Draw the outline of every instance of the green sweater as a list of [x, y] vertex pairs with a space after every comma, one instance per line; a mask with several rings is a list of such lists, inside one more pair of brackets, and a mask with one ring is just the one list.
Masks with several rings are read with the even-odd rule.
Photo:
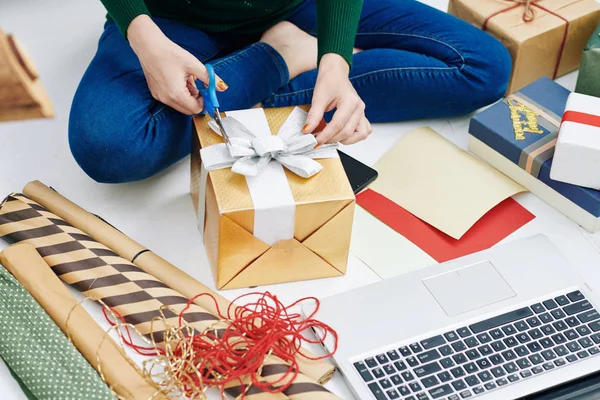
[[[286, 18], [304, 0], [109, 0], [101, 0], [108, 12], [110, 18], [117, 24], [124, 36], [131, 21], [139, 15], [143, 14], [175, 20], [210, 33], [230, 31], [243, 34], [260, 33]], [[332, 53], [341, 54], [351, 66], [353, 47], [361, 11], [363, 0], [317, 0], [317, 30], [319, 53], [319, 60], [324, 54]]]

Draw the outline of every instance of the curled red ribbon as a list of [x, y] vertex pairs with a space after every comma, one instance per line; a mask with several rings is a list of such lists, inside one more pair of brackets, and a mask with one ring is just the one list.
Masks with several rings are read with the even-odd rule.
[[568, 35], [569, 27], [569, 21], [565, 18], [551, 10], [548, 9], [537, 3], [541, 0], [504, 0], [508, 2], [517, 3], [516, 4], [496, 12], [486, 18], [482, 25], [482, 30], [487, 31], [488, 24], [491, 18], [519, 7], [524, 7], [522, 18], [524, 22], [529, 23], [535, 19], [535, 11], [534, 7], [543, 10], [565, 22], [565, 28], [554, 71], [552, 79], [556, 79], [558, 75], [558, 72], [562, 58]]

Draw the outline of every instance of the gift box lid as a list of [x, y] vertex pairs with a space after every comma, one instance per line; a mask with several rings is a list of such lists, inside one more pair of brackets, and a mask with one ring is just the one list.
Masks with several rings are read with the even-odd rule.
[[[583, 209], [596, 217], [600, 217], [600, 191], [555, 181], [550, 178], [554, 138], [555, 139], [570, 91], [548, 78], [544, 77], [527, 86], [511, 96], [500, 101], [473, 117], [470, 122], [469, 133], [476, 138], [535, 176], [541, 181], [573, 202]], [[521, 138], [517, 140], [511, 117], [511, 104], [526, 104], [541, 113], [534, 118], [538, 125], [530, 126], [524, 125], [526, 129], [522, 134]], [[528, 160], [527, 154], [533, 155], [537, 154], [543, 158], [532, 162]], [[521, 121], [525, 121], [525, 113], [520, 112]]]

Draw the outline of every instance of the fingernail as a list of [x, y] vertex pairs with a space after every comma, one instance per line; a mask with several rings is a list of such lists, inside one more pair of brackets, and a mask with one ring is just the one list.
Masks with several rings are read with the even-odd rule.
[[307, 123], [303, 126], [302, 130], [305, 134], [306, 133], [308, 128], [309, 128], [309, 124]]
[[217, 84], [218, 88], [222, 90], [226, 90], [228, 89], [228, 85], [222, 80], [220, 80]]

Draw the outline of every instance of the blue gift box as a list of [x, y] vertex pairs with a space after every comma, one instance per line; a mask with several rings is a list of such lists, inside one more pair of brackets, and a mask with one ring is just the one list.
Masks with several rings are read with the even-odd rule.
[[560, 123], [570, 91], [548, 78], [542, 78], [481, 112], [471, 119], [469, 130], [471, 137], [469, 147], [471, 151], [577, 222], [589, 231], [596, 232], [600, 227], [600, 191], [555, 181], [550, 178], [550, 173], [555, 141]]

